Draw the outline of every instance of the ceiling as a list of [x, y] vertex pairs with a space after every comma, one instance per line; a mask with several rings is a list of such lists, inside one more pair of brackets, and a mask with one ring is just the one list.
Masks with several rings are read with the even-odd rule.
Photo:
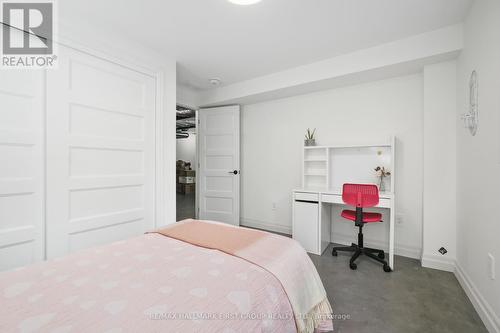
[[175, 56], [178, 62], [178, 83], [194, 89], [211, 89], [208, 78], [219, 77], [224, 85], [249, 79], [321, 60], [461, 22], [473, 0], [265, 0], [253, 6], [238, 6], [222, 0], [72, 0], [59, 2], [59, 16], [67, 20], [73, 18], [85, 18], [85, 23], [91, 22], [124, 35], [162, 53]]

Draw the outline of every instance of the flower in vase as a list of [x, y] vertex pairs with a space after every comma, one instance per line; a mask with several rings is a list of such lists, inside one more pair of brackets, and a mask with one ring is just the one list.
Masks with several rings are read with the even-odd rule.
[[391, 175], [391, 172], [383, 167], [378, 166], [374, 169], [376, 173], [376, 175], [377, 177], [382, 178], [387, 177]]
[[373, 170], [375, 170], [375, 174], [379, 180], [379, 191], [385, 191], [385, 189], [384, 178], [390, 176], [391, 174], [391, 172], [383, 167], [378, 166]]

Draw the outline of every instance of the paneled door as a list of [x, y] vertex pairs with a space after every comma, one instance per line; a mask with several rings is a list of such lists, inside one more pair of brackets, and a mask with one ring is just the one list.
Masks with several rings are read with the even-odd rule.
[[139, 234], [154, 227], [155, 133], [154, 119], [155, 109], [155, 79], [143, 73], [61, 46], [59, 50], [59, 69], [47, 71], [47, 258], [59, 256], [76, 250], [125, 238]]
[[203, 109], [199, 110], [198, 142], [199, 146], [199, 175], [198, 179], [199, 201], [199, 218], [217, 221], [235, 225], [239, 225], [240, 192], [240, 106], [235, 106]]
[[44, 73], [39, 70], [1, 70], [0, 77], [0, 271], [26, 265], [43, 259], [44, 255], [43, 185], [44, 175], [43, 143], [44, 89]]

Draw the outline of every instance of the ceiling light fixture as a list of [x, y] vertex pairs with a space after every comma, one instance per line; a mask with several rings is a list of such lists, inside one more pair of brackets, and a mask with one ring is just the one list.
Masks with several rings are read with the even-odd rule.
[[262, 0], [227, 0], [230, 2], [234, 4], [241, 5], [250, 5], [255, 4], [261, 1]]
[[209, 79], [209, 83], [213, 86], [219, 86], [221, 83], [221, 79], [217, 77], [213, 78], [211, 78]]

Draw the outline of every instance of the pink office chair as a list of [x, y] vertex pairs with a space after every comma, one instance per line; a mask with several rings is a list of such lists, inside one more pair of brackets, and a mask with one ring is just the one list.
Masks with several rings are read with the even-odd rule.
[[358, 244], [353, 244], [346, 247], [334, 247], [332, 251], [332, 256], [338, 256], [337, 251], [341, 251], [354, 252], [350, 260], [350, 268], [353, 270], [357, 269], [357, 265], [353, 262], [361, 255], [365, 255], [383, 264], [383, 270], [386, 272], [391, 272], [391, 269], [385, 260], [385, 255], [383, 250], [368, 248], [363, 246], [363, 237], [362, 228], [367, 223], [382, 222], [382, 215], [378, 213], [373, 213], [363, 212], [363, 208], [375, 207], [379, 202], [379, 192], [376, 185], [352, 184], [343, 184], [342, 201], [347, 205], [356, 207], [356, 211], [350, 210], [342, 210], [341, 217], [355, 222], [355, 226], [359, 227], [358, 238]]

